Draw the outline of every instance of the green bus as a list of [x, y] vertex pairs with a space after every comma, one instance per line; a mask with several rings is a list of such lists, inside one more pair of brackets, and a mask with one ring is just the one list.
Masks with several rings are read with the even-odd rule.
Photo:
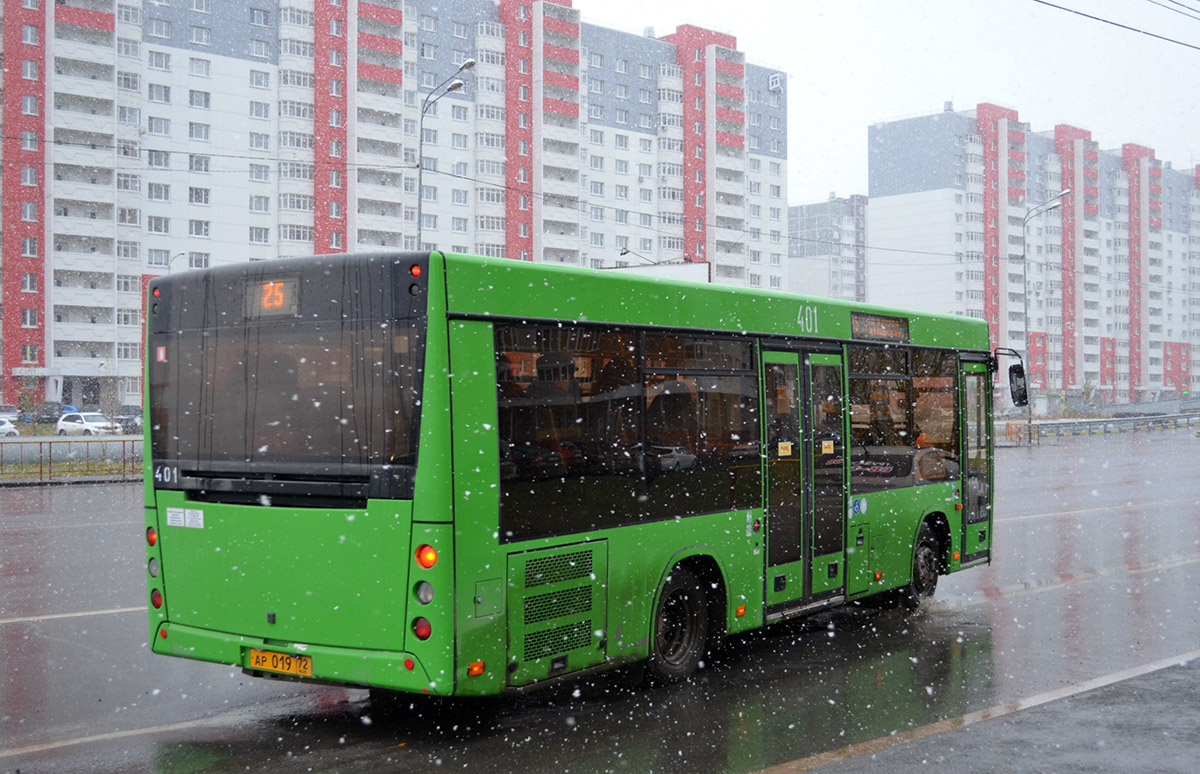
[[147, 321], [147, 434], [145, 501], [150, 640], [155, 653], [239, 666], [249, 674], [448, 696], [497, 694], [640, 661], [661, 682], [687, 678], [722, 637], [878, 595], [913, 608], [933, 594], [940, 575], [990, 563], [992, 543], [992, 373], [995, 369], [985, 321], [879, 308], [809, 297], [459, 254], [378, 252], [251, 263], [161, 277], [150, 282]]

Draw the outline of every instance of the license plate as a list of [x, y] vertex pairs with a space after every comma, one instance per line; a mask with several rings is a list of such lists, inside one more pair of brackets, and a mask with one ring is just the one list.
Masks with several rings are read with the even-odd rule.
[[255, 649], [251, 649], [249, 653], [249, 669], [268, 671], [304, 677], [312, 677], [312, 657]]

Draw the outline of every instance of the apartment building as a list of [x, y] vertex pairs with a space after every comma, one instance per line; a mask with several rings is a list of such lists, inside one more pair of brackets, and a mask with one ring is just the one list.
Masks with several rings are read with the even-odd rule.
[[870, 301], [984, 318], [991, 324], [992, 345], [1025, 352], [1032, 387], [1047, 405], [1066, 399], [1081, 399], [1089, 403], [1137, 403], [1175, 396], [1200, 386], [1200, 169], [1179, 170], [1157, 158], [1153, 149], [1130, 143], [1105, 151], [1089, 130], [1064, 124], [1036, 132], [1012, 109], [986, 103], [959, 113], [948, 103], [943, 113], [873, 125], [869, 131], [870, 174], [867, 231]]
[[0, 264], [0, 402], [52, 400], [94, 405], [103, 389], [116, 389], [123, 403], [141, 402], [143, 292], [151, 276], [228, 263], [367, 249], [439, 249], [598, 268], [670, 262], [704, 263], [713, 282], [784, 288], [786, 281], [786, 77], [778, 71], [749, 64], [730, 34], [685, 26], [666, 36], [636, 35], [586, 23], [568, 1], [458, 0], [437, 3], [394, 0], [144, 0], [3, 0], [3, 258]]
[[860, 195], [839, 198], [832, 192], [827, 201], [789, 207], [788, 291], [798, 293], [861, 302], [867, 299], [866, 230], [866, 212], [868, 197]]

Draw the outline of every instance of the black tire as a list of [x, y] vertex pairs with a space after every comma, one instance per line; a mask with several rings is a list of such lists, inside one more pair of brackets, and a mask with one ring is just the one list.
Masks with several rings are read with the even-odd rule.
[[647, 673], [653, 683], [671, 683], [686, 680], [698, 669], [704, 657], [708, 644], [710, 624], [707, 592], [700, 580], [690, 571], [682, 567], [675, 567], [667, 578], [661, 591], [654, 619]]
[[67, 433], [63, 430], [59, 430], [58, 433], [59, 436], [65, 436], [66, 434]]
[[913, 555], [912, 575], [909, 584], [901, 589], [900, 602], [905, 610], [914, 611], [919, 608], [924, 601], [934, 596], [942, 564], [939, 544], [931, 528], [928, 523], [922, 523]]

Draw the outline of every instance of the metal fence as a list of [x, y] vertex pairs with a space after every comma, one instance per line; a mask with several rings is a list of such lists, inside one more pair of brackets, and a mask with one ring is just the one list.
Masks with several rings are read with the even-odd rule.
[[7, 484], [62, 482], [74, 480], [139, 480], [143, 473], [143, 439], [139, 437], [114, 437], [110, 438], [64, 439], [0, 439], [0, 486]]
[[1002, 445], [1022, 445], [1030, 443], [1039, 443], [1045, 438], [1151, 432], [1180, 428], [1200, 427], [1200, 415], [1193, 413], [1162, 416], [1088, 419], [1035, 420], [1031, 429], [1024, 420], [998, 423], [996, 438]]

